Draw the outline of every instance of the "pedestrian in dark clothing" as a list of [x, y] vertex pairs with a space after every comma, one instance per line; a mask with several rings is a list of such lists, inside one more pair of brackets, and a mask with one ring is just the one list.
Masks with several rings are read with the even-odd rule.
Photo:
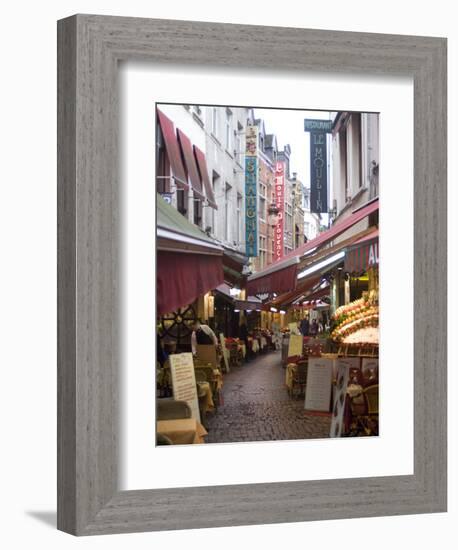
[[318, 325], [316, 319], [313, 319], [311, 326], [310, 324], [310, 328], [309, 332], [310, 336], [314, 336], [317, 334], [318, 330]]
[[308, 336], [309, 334], [309, 329], [310, 327], [308, 318], [303, 318], [300, 324], [300, 331], [303, 336]]

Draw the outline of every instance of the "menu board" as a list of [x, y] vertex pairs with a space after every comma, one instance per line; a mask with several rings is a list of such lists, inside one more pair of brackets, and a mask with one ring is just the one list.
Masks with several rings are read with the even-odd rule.
[[336, 379], [333, 403], [331, 427], [330, 428], [330, 437], [341, 437], [343, 428], [345, 404], [350, 368], [355, 364], [351, 360], [340, 358], [335, 360], [336, 370]]
[[288, 353], [288, 357], [298, 356], [302, 356], [303, 352], [303, 336], [301, 335], [291, 334], [289, 338]]
[[317, 357], [309, 357], [308, 364], [308, 369], [305, 402], [305, 409], [311, 411], [329, 412], [330, 406], [332, 386], [333, 359]]
[[169, 356], [172, 379], [173, 391], [174, 400], [185, 401], [191, 406], [192, 416], [200, 422], [200, 417], [194, 367], [192, 353], [184, 353], [180, 354], [173, 354]]

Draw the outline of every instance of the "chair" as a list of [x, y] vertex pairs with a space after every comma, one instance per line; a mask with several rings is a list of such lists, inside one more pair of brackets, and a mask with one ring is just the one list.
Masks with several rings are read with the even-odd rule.
[[291, 394], [293, 397], [298, 389], [298, 397], [305, 394], [305, 389], [307, 382], [308, 363], [305, 361], [299, 361], [293, 373], [291, 384]]
[[[198, 381], [207, 381], [210, 385], [212, 391], [212, 395], [215, 407], [220, 403], [220, 398], [218, 386], [215, 379], [214, 368], [211, 363], [204, 363], [198, 360], [195, 360], [194, 363], [196, 375], [196, 382], [198, 376], [203, 378]], [[206, 375], [204, 380], [203, 375]], [[200, 373], [197, 375], [197, 371]]]
[[378, 415], [379, 411], [378, 403], [379, 389], [378, 383], [370, 386], [368, 386], [363, 390], [363, 394], [365, 397], [367, 408], [367, 413], [369, 416]]
[[191, 418], [192, 414], [190, 407], [186, 401], [180, 401], [172, 399], [167, 398], [163, 399], [157, 399], [157, 420], [170, 420], [187, 418]]
[[206, 364], [211, 363], [214, 369], [219, 367], [219, 360], [216, 348], [214, 345], [206, 345], [198, 344], [196, 347], [196, 359], [201, 362]]
[[370, 366], [362, 369], [362, 378], [363, 386], [366, 387], [374, 385], [378, 385], [378, 367], [374, 365], [370, 365]]
[[206, 382], [208, 381], [207, 374], [205, 370], [201, 368], [196, 368], [195, 371], [195, 377], [196, 383], [201, 382]]
[[363, 386], [363, 375], [361, 370], [357, 367], [350, 367], [349, 370], [349, 379], [348, 383]]
[[372, 436], [378, 435], [378, 400], [379, 388], [378, 384], [374, 384], [363, 389], [362, 395], [364, 403], [361, 411], [357, 415], [354, 407], [352, 407], [353, 418], [353, 422], [355, 426], [355, 435]]
[[157, 434], [156, 439], [156, 445], [172, 445], [173, 443], [170, 439], [170, 438], [162, 434]]
[[237, 367], [241, 366], [241, 360], [237, 342], [232, 342], [234, 343], [230, 343], [226, 344], [229, 354], [229, 363], [231, 367]]
[[[205, 408], [207, 397], [206, 388], [205, 390], [202, 384], [207, 384], [207, 374], [206, 370], [202, 369], [195, 369], [195, 378], [197, 387], [197, 391], [199, 407], [201, 422], [207, 428], [206, 417], [206, 412]], [[211, 389], [211, 383], [210, 386]]]

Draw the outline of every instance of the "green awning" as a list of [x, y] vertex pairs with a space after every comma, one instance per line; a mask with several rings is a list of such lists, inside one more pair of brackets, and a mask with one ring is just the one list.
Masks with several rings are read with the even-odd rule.
[[197, 240], [196, 244], [213, 249], [222, 250], [222, 247], [213, 239], [195, 225], [191, 223], [175, 208], [166, 202], [158, 192], [157, 194], [156, 207], [157, 219], [156, 217], [157, 236], [163, 238], [181, 241], [188, 239]]

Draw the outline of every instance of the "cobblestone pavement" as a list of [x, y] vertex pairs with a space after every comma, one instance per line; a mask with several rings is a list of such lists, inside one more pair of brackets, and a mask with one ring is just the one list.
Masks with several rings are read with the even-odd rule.
[[240, 366], [232, 369], [230, 373], [224, 375], [223, 402], [217, 409], [215, 413], [207, 415], [208, 436], [206, 438], [207, 443], [285, 440], [329, 437], [330, 419], [327, 417], [306, 415], [304, 409], [304, 398], [294, 399], [289, 397], [285, 385], [285, 371], [280, 364], [280, 352], [270, 352]]

